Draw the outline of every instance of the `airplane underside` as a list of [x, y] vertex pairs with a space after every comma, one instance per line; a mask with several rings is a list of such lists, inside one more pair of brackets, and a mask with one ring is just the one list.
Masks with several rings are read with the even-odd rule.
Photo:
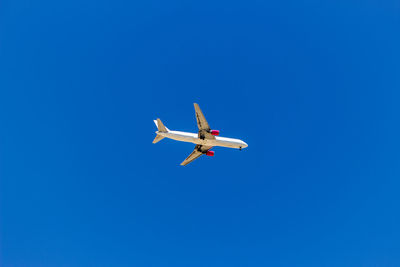
[[191, 133], [187, 133], [181, 132], [177, 133], [173, 131], [171, 131], [167, 133], [157, 133], [167, 138], [173, 139], [174, 140], [192, 143], [205, 146], [209, 146], [213, 147], [218, 146], [232, 148], [236, 148], [240, 149], [244, 147], [244, 144], [239, 140], [231, 138], [220, 137], [216, 137], [216, 139], [202, 139], [198, 138], [197, 134]]

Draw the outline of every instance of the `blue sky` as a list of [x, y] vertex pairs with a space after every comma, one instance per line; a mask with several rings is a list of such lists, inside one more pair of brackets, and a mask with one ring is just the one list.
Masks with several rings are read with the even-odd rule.
[[[0, 265], [5, 267], [18, 266], [329, 266], [400, 266], [399, 164], [400, 6], [397, 1], [189, 1], [54, 1], [4, 0], [0, 8]], [[211, 127], [221, 131], [221, 135], [242, 139], [250, 145], [242, 151], [215, 147], [216, 157], [203, 157], [184, 168], [178, 165], [193, 150], [193, 145], [168, 140], [152, 145], [155, 128], [152, 120], [159, 116], [168, 128], [196, 132], [193, 102], [199, 103]]]

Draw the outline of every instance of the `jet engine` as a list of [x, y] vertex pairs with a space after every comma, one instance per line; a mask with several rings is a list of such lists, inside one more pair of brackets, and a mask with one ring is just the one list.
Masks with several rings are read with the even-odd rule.
[[219, 130], [211, 130], [211, 134], [215, 136], [218, 136], [220, 132]]
[[206, 152], [206, 155], [209, 156], [214, 156], [215, 152], [210, 150]]

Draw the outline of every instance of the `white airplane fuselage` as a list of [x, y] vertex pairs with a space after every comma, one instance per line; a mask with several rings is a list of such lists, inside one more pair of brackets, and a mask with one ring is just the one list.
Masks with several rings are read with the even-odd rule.
[[160, 135], [164, 137], [179, 141], [188, 142], [200, 145], [216, 147], [217, 146], [242, 149], [248, 146], [244, 141], [238, 139], [230, 138], [215, 136], [215, 139], [200, 139], [196, 133], [183, 132], [179, 131], [172, 131], [164, 132], [156, 131], [156, 134]]

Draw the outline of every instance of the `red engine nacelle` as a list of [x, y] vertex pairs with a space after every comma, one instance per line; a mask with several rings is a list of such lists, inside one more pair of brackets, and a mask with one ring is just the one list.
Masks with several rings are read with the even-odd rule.
[[219, 130], [211, 130], [211, 134], [215, 136], [218, 136], [220, 132]]
[[214, 156], [215, 152], [210, 150], [206, 152], [206, 155], [209, 156]]

